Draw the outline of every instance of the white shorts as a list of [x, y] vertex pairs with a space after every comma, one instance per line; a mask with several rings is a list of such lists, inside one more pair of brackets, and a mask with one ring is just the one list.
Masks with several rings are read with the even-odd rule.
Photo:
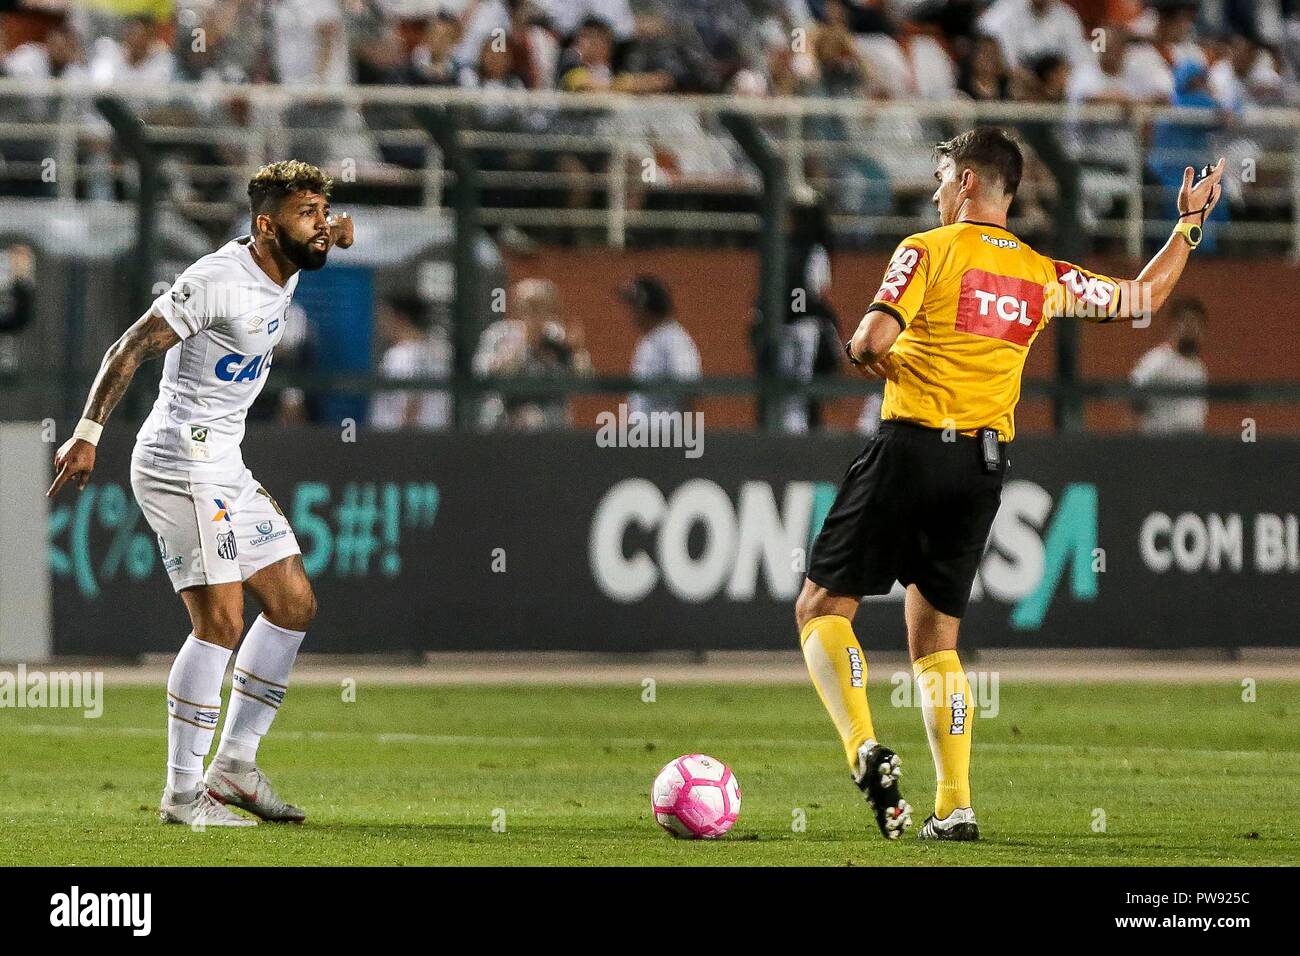
[[302, 552], [283, 512], [247, 468], [231, 479], [208, 480], [191, 478], [188, 474], [158, 470], [132, 459], [131, 482], [136, 500], [157, 538], [164, 567], [176, 591], [195, 586], [245, 581], [263, 567]]

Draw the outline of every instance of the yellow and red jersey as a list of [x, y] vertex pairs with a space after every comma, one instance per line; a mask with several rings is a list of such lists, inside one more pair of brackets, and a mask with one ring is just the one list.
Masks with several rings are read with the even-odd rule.
[[899, 245], [870, 307], [892, 314], [904, 328], [890, 350], [891, 373], [885, 387], [882, 418], [906, 420], [937, 429], [950, 428], [966, 433], [985, 427], [995, 428], [1005, 442], [1014, 438], [1014, 410], [1019, 398], [1022, 370], [1031, 344], [1053, 316], [1072, 316], [1104, 322], [1117, 316], [1120, 306], [1119, 281], [1039, 254], [1004, 227], [976, 222], [962, 222], [911, 235]]

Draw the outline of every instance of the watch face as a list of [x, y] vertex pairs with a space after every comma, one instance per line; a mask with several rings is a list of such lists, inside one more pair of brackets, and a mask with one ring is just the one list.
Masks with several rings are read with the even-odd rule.
[[1191, 225], [1188, 231], [1188, 237], [1193, 245], [1199, 244], [1202, 238], [1202, 228], [1197, 225]]

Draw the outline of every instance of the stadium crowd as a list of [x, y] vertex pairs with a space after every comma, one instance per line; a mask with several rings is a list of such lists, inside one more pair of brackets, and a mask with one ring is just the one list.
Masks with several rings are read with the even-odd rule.
[[1076, 0], [680, 0], [84, 0], [20, 2], [5, 17], [0, 63], [6, 75], [21, 77], [84, 77], [104, 84], [177, 80], [330, 85], [343, 83], [470, 86], [640, 93], [682, 92], [889, 98], [967, 96], [977, 99], [1086, 99], [1176, 102], [1182, 72], [1198, 65], [1208, 71], [1204, 82], [1220, 107], [1300, 99], [1300, 4], [1293, 0]]
[[[1129, 124], [1062, 127], [1056, 134], [1082, 174], [1079, 218], [1086, 226], [1123, 202], [1133, 183], [1122, 163], [1144, 154], [1147, 185], [1176, 186], [1186, 157], [1221, 150], [1232, 158], [1292, 148], [1248, 118], [1251, 107], [1300, 104], [1300, 0], [660, 0], [19, 0], [0, 17], [0, 75], [24, 79], [72, 78], [111, 88], [170, 82], [292, 85], [315, 91], [345, 84], [648, 94], [693, 93], [896, 101], [945, 100], [1172, 105], [1208, 110], [1214, 129], [1160, 122], [1141, 133]], [[934, 186], [927, 146], [943, 132], [925, 124], [829, 116], [810, 118], [806, 138], [841, 144], [844, 150], [806, 156], [806, 176], [824, 191], [798, 200], [791, 229], [791, 288], [808, 289], [813, 305], [788, 321], [777, 355], [754, 336], [755, 361], [796, 382], [836, 371], [836, 318], [825, 303], [831, 249], [854, 235], [830, 232], [829, 214], [885, 212], [873, 203], [926, 199]], [[590, 153], [476, 148], [480, 168], [565, 174], [558, 205], [587, 209], [600, 202], [589, 175], [609, 168], [598, 133], [641, 140], [667, 179], [678, 184], [718, 184], [739, 178], [747, 163], [734, 142], [697, 111], [660, 104], [611, 118], [587, 112], [481, 107], [474, 121], [479, 129], [593, 135]], [[525, 279], [512, 292], [511, 316], [486, 329], [473, 363], [479, 375], [591, 374], [581, 329], [563, 322], [552, 286]], [[404, 125], [400, 110], [348, 107], [325, 96], [306, 95], [282, 117], [294, 154], [328, 165], [348, 157], [374, 169], [421, 166], [423, 154], [374, 134]], [[450, 363], [446, 330], [431, 326], [419, 303], [394, 301], [379, 310], [380, 374], [393, 380], [445, 374]], [[700, 375], [694, 344], [674, 331], [668, 291], [654, 282], [629, 294], [641, 343], [634, 375]], [[442, 427], [451, 415], [446, 394], [399, 391], [378, 394], [371, 411], [378, 427]], [[484, 428], [556, 427], [571, 421], [567, 401], [489, 395], [481, 414]], [[1029, 234], [1048, 220], [1058, 186], [1051, 157], [1032, 149], [1016, 209]], [[170, 125], [256, 125], [258, 117], [238, 115], [243, 104], [194, 95], [165, 107]], [[172, 167], [244, 168], [221, 144], [192, 147]], [[797, 432], [819, 427], [818, 405], [796, 397], [781, 411], [784, 428]], [[526, 207], [547, 189], [486, 186], [484, 205]], [[238, 200], [213, 192], [212, 181], [172, 174], [169, 197]], [[3, 166], [24, 157], [22, 144], [0, 142], [0, 193], [19, 191]], [[1134, 380], [1157, 382], [1178, 356], [1154, 355]], [[276, 406], [310, 418], [301, 393], [290, 389]], [[629, 176], [628, 209], [651, 203]], [[1200, 375], [1186, 355], [1174, 378]], [[1242, 198], [1233, 180], [1223, 216]], [[36, 120], [49, 108], [34, 99], [26, 105]], [[107, 129], [97, 150], [109, 164]], [[48, 154], [45, 144], [27, 144], [37, 158]]]
[[[676, 92], [893, 101], [948, 100], [1174, 105], [1207, 110], [1207, 127], [1165, 124], [1151, 134], [1147, 182], [1164, 184], [1182, 168], [1169, 157], [1210, 146], [1211, 126], [1232, 132], [1235, 143], [1212, 143], [1232, 155], [1290, 147], [1247, 125], [1251, 106], [1300, 103], [1300, 0], [777, 0], [20, 0], [0, 20], [0, 74], [16, 78], [75, 77], [108, 87], [188, 80], [201, 91], [153, 108], [146, 118], [176, 126], [253, 127], [264, 121], [241, 103], [202, 96], [204, 83], [278, 83], [317, 90], [345, 84], [661, 94]], [[481, 107], [471, 119], [475, 127], [493, 133], [556, 133], [593, 138], [591, 150], [478, 148], [479, 165], [488, 172], [541, 174], [547, 182], [501, 179], [482, 196], [487, 207], [599, 209], [612, 135], [624, 141], [629, 155], [653, 158], [658, 176], [654, 187], [627, 176], [627, 208], [654, 208], [661, 186], [696, 188], [686, 209], [736, 209], [737, 186], [751, 171], [739, 148], [711, 116], [661, 103], [608, 116], [587, 111]], [[948, 133], [930, 123], [829, 115], [808, 117], [803, 137], [828, 144], [805, 158], [806, 176], [826, 191], [836, 214], [868, 215], [889, 213], [889, 203], [925, 198], [931, 173], [923, 146]], [[306, 95], [281, 116], [293, 153], [333, 167], [350, 158], [367, 180], [384, 181], [385, 170], [421, 170], [425, 151], [379, 133], [412, 125], [404, 111], [370, 104], [358, 109]], [[1084, 222], [1109, 210], [1130, 186], [1115, 158], [1136, 156], [1131, 127], [1074, 129], [1073, 156], [1086, 165]], [[168, 196], [179, 200], [236, 201], [219, 171], [249, 162], [221, 143], [177, 148], [168, 168]], [[1042, 223], [1055, 193], [1051, 156], [1032, 162], [1017, 214]], [[0, 193], [29, 192], [12, 172], [0, 175]], [[27, 160], [22, 143], [0, 143], [7, 161]], [[85, 194], [123, 193], [112, 184]], [[108, 134], [97, 116], [84, 124]], [[709, 190], [726, 194], [710, 207]]]

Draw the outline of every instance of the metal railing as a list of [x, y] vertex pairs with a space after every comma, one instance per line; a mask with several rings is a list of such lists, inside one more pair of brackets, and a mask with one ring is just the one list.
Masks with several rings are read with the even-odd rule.
[[[617, 249], [647, 234], [672, 233], [677, 241], [747, 241], [760, 227], [758, 173], [722, 123], [727, 112], [747, 116], [758, 122], [783, 157], [792, 186], [811, 186], [828, 197], [837, 238], [852, 246], [887, 245], [908, 233], [932, 226], [930, 148], [936, 140], [979, 123], [1047, 127], [1082, 174], [1081, 226], [1095, 242], [1137, 258], [1148, 240], [1164, 236], [1172, 211], [1169, 171], [1227, 154], [1235, 168], [1215, 236], [1232, 251], [1283, 253], [1300, 262], [1300, 110], [1268, 107], [1229, 117], [1210, 110], [970, 101], [871, 101], [854, 98], [745, 98], [710, 96], [657, 96], [374, 86], [324, 88], [209, 84], [101, 88], [71, 81], [0, 80], [0, 192], [27, 191], [67, 199], [131, 193], [132, 171], [117, 160], [110, 132], [94, 110], [94, 98], [110, 92], [141, 115], [160, 150], [163, 204], [218, 232], [244, 214], [243, 187], [256, 165], [292, 154], [321, 164], [349, 186], [391, 197], [392, 203], [439, 207], [451, 176], [433, 139], [412, 116], [419, 106], [452, 109], [480, 166], [484, 225], [556, 231], [579, 229]], [[1055, 170], [1032, 162], [1014, 225], [1031, 238], [1051, 226]], [[1173, 130], [1182, 132], [1178, 150], [1164, 146]]]

